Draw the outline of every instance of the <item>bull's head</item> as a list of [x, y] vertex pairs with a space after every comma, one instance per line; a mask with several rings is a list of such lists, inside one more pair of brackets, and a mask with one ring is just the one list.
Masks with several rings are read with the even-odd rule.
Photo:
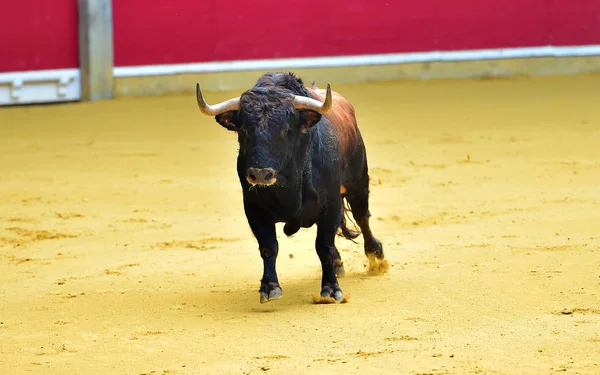
[[322, 115], [331, 109], [332, 103], [332, 97], [330, 85], [328, 84], [324, 102], [307, 97], [295, 95], [286, 89], [275, 87], [257, 87], [244, 92], [241, 96], [213, 105], [208, 105], [204, 99], [198, 83], [196, 87], [198, 107], [204, 115], [215, 116], [216, 121], [228, 130], [237, 132], [240, 145], [240, 153], [246, 161], [246, 180], [252, 185], [270, 186], [276, 183], [283, 168], [301, 161], [296, 159], [303, 159], [306, 152], [306, 132], [320, 121]]

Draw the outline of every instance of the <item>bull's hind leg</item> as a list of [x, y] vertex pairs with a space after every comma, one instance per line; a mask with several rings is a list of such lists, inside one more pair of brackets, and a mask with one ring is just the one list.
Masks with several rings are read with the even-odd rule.
[[333, 259], [334, 269], [335, 273], [338, 278], [341, 278], [345, 276], [345, 271], [341, 257], [341, 256], [336, 246], [334, 244]]
[[368, 177], [366, 177], [359, 186], [353, 187], [351, 191], [349, 188], [346, 198], [349, 202], [354, 219], [360, 228], [363, 235], [364, 243], [364, 248], [365, 254], [369, 260], [369, 272], [372, 274], [384, 274], [388, 268], [388, 264], [384, 257], [383, 247], [380, 241], [373, 235], [369, 222], [370, 215], [369, 208], [369, 200]]

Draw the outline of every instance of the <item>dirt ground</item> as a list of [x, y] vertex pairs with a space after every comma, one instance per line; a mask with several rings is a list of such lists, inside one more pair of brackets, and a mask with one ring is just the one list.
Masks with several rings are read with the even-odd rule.
[[[244, 216], [235, 169], [236, 137], [198, 112], [193, 95], [0, 109], [0, 373], [5, 374], [381, 374], [551, 374], [555, 373], [600, 374], [600, 76], [529, 79], [384, 83], [332, 86], [353, 101], [368, 150], [372, 181], [371, 207], [373, 231], [383, 242], [391, 270], [383, 276], [367, 276], [361, 241], [336, 240], [347, 269], [340, 286], [350, 298], [347, 304], [316, 305], [311, 298], [320, 291], [320, 266], [314, 247], [315, 227], [286, 239], [280, 226], [279, 274], [284, 296], [280, 300], [260, 305], [258, 290], [263, 265]], [[206, 93], [207, 101], [214, 102], [238, 93]]]

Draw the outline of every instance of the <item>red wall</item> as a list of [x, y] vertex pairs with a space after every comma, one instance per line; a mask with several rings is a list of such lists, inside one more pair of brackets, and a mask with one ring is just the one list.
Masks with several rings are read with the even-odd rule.
[[113, 1], [115, 43], [115, 66], [124, 66], [270, 58], [280, 58], [406, 52], [556, 45], [575, 45], [600, 44], [600, 0], [345, 0], [303, 0], [203, 0], [139, 0]]
[[0, 7], [0, 72], [72, 68], [79, 67], [78, 44], [78, 23], [77, 0], [2, 0]]
[[[331, 0], [253, 0], [113, 0], [115, 66], [124, 66], [270, 58], [280, 58], [362, 54], [555, 45], [577, 45], [600, 44], [600, 0]], [[77, 0], [3, 0], [0, 9], [0, 72], [68, 68], [78, 68]]]

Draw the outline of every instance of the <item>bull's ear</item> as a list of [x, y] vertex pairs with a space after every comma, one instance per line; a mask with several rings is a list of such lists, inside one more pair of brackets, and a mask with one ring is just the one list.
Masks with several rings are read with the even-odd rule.
[[303, 134], [319, 122], [321, 119], [321, 114], [317, 112], [309, 110], [300, 110], [299, 113], [299, 124], [300, 130]]
[[238, 111], [229, 111], [215, 116], [216, 121], [222, 126], [231, 131], [236, 131], [240, 129], [238, 118]]

